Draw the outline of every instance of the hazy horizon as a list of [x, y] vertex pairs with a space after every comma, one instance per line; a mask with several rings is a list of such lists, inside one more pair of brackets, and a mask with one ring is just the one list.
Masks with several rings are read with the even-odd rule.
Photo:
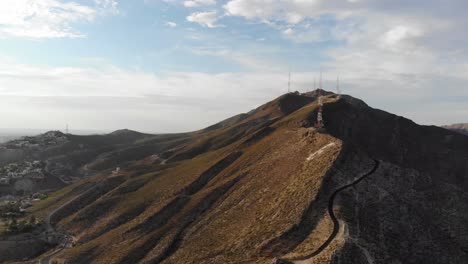
[[[60, 131], [65, 132], [67, 128], [61, 128], [63, 129], [57, 128], [4, 128], [0, 127], [0, 135], [35, 135], [43, 133], [50, 131]], [[111, 131], [98, 130], [82, 129], [68, 129], [71, 134], [83, 135], [92, 134], [99, 134], [113, 132]]]
[[[228, 116], [209, 124], [201, 127], [197, 127], [191, 130], [171, 131], [164, 131], [164, 132], [153, 130], [140, 130], [135, 128], [129, 127], [123, 127], [107, 129], [77, 128], [68, 127], [69, 134], [79, 135], [83, 135], [104, 134], [111, 133], [117, 130], [127, 129], [144, 133], [154, 134], [171, 133], [176, 133], [191, 132], [208, 127], [224, 120], [233, 116]], [[50, 131], [57, 131], [66, 132], [66, 123], [63, 127], [43, 128], [28, 128], [14, 127], [10, 128], [4, 127], [0, 127], [0, 143], [5, 142], [4, 140], [2, 141], [1, 137], [10, 136], [14, 136], [17, 138], [24, 136], [32, 136], [41, 134]], [[468, 120], [461, 120], [461, 121], [452, 123], [432, 124], [419, 124], [422, 125], [427, 125], [444, 126], [458, 124], [464, 124], [468, 123]], [[247, 113], [248, 111], [238, 113], [238, 114]], [[255, 108], [249, 109], [251, 110]], [[406, 118], [408, 117], [402, 116]], [[416, 122], [415, 120], [411, 120]]]

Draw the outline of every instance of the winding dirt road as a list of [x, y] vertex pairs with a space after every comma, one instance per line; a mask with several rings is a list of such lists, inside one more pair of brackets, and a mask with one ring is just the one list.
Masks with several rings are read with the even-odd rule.
[[43, 258], [38, 262], [41, 264], [50, 264], [50, 263], [53, 258], [61, 253], [67, 248], [69, 247], [73, 240], [73, 237], [68, 235], [66, 235], [65, 238], [65, 240], [61, 248], [52, 254]]
[[[49, 233], [53, 234], [54, 233], [58, 234], [58, 233], [54, 228], [51, 223], [51, 219], [53, 215], [63, 208], [82, 196], [86, 194], [95, 188], [95, 185], [87, 190], [73, 197], [69, 200], [60, 206], [55, 209], [47, 215], [44, 222], [45, 222], [46, 228], [46, 232]], [[68, 248], [73, 241], [73, 237], [71, 235], [65, 234], [59, 234], [63, 236], [64, 240], [59, 250], [56, 251], [52, 254], [40, 259], [39, 264], [50, 264], [50, 263], [53, 258], [61, 253], [67, 248]]]
[[296, 261], [302, 261], [307, 260], [320, 254], [324, 249], [328, 247], [333, 240], [334, 240], [340, 229], [340, 224], [338, 219], [335, 214], [333, 209], [335, 200], [338, 194], [348, 188], [352, 187], [356, 185], [366, 178], [374, 173], [378, 168], [380, 164], [380, 161], [374, 159], [375, 164], [373, 168], [368, 172], [360, 177], [356, 180], [351, 183], [341, 187], [333, 192], [329, 199], [328, 206], [328, 213], [333, 222], [334, 227], [332, 232], [329, 237], [318, 249], [311, 253], [305, 256], [293, 258], [288, 260], [278, 259], [277, 263], [285, 264], [288, 263], [293, 263]]
[[52, 225], [51, 222], [51, 217], [60, 210], [82, 196], [86, 194], [95, 188], [95, 186], [89, 188], [85, 191], [73, 197], [69, 200], [55, 209], [46, 216], [45, 220], [46, 230], [49, 232], [54, 232], [55, 230]]

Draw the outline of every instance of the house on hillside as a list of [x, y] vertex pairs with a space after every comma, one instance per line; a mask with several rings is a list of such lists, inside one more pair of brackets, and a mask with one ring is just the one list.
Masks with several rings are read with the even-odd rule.
[[7, 177], [4, 177], [0, 178], [0, 185], [10, 185], [11, 179]]

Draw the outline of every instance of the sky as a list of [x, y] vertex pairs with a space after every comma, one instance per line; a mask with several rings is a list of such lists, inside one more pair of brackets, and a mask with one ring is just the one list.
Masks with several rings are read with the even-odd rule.
[[439, 125], [468, 121], [468, 18], [465, 13], [468, 8], [467, 0], [190, 0], [0, 0], [0, 128], [63, 129], [69, 124], [70, 129], [109, 131], [125, 128], [158, 133], [190, 131], [202, 128], [234, 115], [248, 111], [287, 92], [288, 73], [291, 68], [291, 89], [302, 92], [311, 90], [322, 69], [325, 89], [334, 91], [339, 74], [343, 93], [363, 99], [371, 106], [409, 118], [420, 124]]

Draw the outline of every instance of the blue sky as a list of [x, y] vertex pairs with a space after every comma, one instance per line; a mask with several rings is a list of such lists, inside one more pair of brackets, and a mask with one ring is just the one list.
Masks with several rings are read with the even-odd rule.
[[343, 92], [363, 99], [371, 105], [409, 118], [421, 124], [445, 124], [468, 121], [468, 41], [465, 37], [468, 20], [463, 12], [468, 4], [461, 0], [442, 1], [438, 0], [288, 0], [87, 0], [2, 0], [0, 6], [0, 127], [62, 129], [68, 122], [71, 128], [106, 130], [128, 128], [151, 132], [175, 132], [199, 129], [238, 113], [247, 111], [286, 92], [288, 67], [292, 67], [293, 89], [303, 92], [311, 89], [322, 67], [326, 89], [334, 90], [336, 75], [341, 75]]

